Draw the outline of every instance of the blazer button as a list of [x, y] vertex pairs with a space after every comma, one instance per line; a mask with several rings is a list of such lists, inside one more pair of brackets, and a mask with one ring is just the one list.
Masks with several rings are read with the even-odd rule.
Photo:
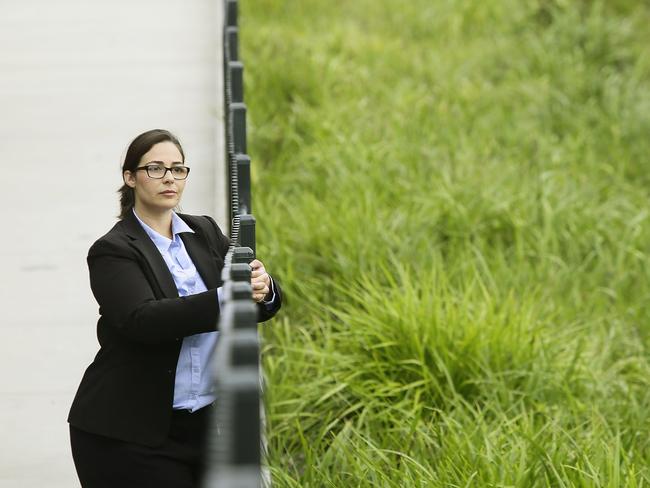
[[171, 371], [173, 370], [169, 369], [167, 370], [168, 374], [171, 374], [173, 372]]

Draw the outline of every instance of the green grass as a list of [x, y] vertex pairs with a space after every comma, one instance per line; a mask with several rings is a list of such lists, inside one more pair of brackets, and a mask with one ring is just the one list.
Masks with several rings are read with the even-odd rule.
[[264, 329], [270, 463], [275, 487], [509, 487], [650, 487], [650, 219], [650, 4], [641, 1], [491, 0], [480, 2], [441, 0], [241, 0], [241, 29], [254, 190], [260, 256], [283, 284], [287, 299], [281, 317]]

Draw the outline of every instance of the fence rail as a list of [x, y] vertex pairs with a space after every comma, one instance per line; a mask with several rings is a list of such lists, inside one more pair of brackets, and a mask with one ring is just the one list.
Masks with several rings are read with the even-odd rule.
[[259, 488], [262, 484], [262, 422], [259, 341], [257, 329], [257, 309], [252, 299], [250, 262], [255, 258], [255, 219], [252, 213], [250, 179], [250, 158], [247, 154], [246, 121], [246, 110], [243, 81], [244, 65], [239, 59], [238, 0], [217, 0], [223, 3], [224, 15], [223, 34], [225, 133], [230, 199], [231, 245], [226, 256], [222, 277], [224, 284], [223, 303], [219, 321], [220, 335], [215, 356], [215, 383], [217, 398], [214, 416], [211, 421], [206, 454], [207, 469], [203, 484], [204, 488]]

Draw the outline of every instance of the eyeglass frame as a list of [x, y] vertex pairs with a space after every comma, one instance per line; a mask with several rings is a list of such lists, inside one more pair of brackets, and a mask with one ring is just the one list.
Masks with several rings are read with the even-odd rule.
[[[183, 165], [179, 165], [170, 167], [166, 167], [164, 164], [156, 163], [149, 163], [145, 165], [135, 168], [134, 171], [144, 170], [149, 178], [154, 179], [164, 179], [168, 171], [170, 172], [174, 180], [178, 181], [182, 181], [186, 179], [189, 175], [190, 171], [190, 167]], [[149, 166], [162, 166], [165, 170], [162, 176], [158, 177], [154, 177], [149, 174]], [[178, 167], [182, 167], [188, 170], [184, 178], [176, 178], [171, 170]]]

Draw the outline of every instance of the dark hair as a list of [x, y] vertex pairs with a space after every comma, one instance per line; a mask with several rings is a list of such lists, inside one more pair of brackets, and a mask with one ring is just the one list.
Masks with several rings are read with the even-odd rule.
[[[185, 156], [181, 145], [177, 137], [167, 130], [159, 129], [153, 129], [138, 135], [130, 144], [127, 150], [124, 162], [122, 166], [122, 175], [126, 171], [133, 171], [139, 166], [142, 156], [148, 152], [155, 144], [168, 141], [173, 143], [177, 147], [180, 152], [184, 162]], [[120, 210], [119, 219], [125, 218], [134, 206], [135, 202], [135, 190], [124, 183], [118, 191], [120, 195]]]

